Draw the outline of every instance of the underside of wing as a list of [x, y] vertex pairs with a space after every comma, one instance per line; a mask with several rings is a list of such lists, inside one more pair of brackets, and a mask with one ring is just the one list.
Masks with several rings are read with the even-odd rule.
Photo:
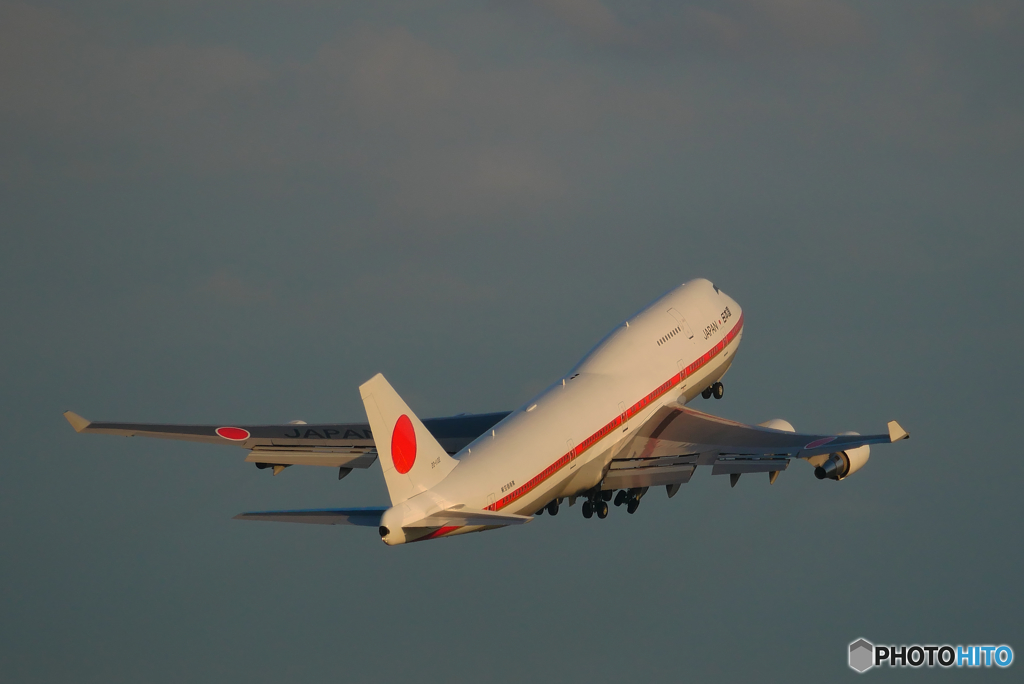
[[860, 435], [850, 433], [841, 435], [804, 434], [772, 427], [747, 425], [679, 406], [666, 406], [655, 413], [613, 459], [603, 484], [603, 489], [618, 489], [687, 483], [698, 466], [710, 466], [714, 475], [766, 472], [775, 473], [786, 469], [791, 458], [814, 459], [872, 444], [887, 443], [910, 437], [896, 421], [889, 422], [889, 432], [884, 434]]
[[370, 507], [366, 508], [322, 509], [252, 512], [239, 514], [233, 519], [242, 520], [266, 521], [330, 525], [346, 525], [378, 527], [382, 516], [388, 507]]

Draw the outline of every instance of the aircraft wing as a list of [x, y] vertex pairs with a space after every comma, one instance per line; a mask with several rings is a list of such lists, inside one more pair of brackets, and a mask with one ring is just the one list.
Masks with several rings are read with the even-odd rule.
[[822, 460], [829, 454], [871, 444], [888, 443], [908, 438], [909, 434], [895, 421], [888, 423], [888, 433], [865, 435], [846, 434], [838, 435], [805, 434], [740, 423], [679, 406], [668, 405], [656, 412], [618, 454], [614, 456], [602, 488], [609, 489], [680, 484], [689, 480], [698, 465], [712, 466], [712, 474], [738, 474], [760, 472], [777, 472], [786, 469], [791, 458], [803, 458], [811, 461]]
[[389, 507], [348, 508], [344, 509], [321, 509], [255, 512], [243, 513], [233, 517], [239, 520], [270, 521], [330, 525], [350, 525], [375, 527], [379, 526], [382, 515]]
[[[262, 465], [317, 465], [347, 468], [368, 468], [376, 458], [375, 442], [368, 423], [310, 424], [299, 422], [276, 425], [202, 425], [92, 422], [68, 410], [64, 416], [77, 432], [126, 436], [135, 436], [239, 446], [251, 450], [245, 461]], [[468, 414], [423, 420], [424, 426], [431, 432], [446, 451], [456, 453], [506, 416], [507, 412]]]

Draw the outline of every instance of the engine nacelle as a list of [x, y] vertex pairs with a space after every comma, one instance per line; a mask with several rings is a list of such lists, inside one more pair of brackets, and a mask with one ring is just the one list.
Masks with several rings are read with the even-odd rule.
[[795, 432], [795, 428], [787, 420], [775, 418], [758, 424], [759, 426], [792, 433]]
[[[862, 468], [868, 460], [870, 455], [870, 449], [869, 445], [865, 445], [844, 451], [830, 454], [828, 458], [814, 469], [815, 476], [819, 479], [825, 479], [842, 480]], [[843, 435], [856, 435], [860, 433], [847, 432]]]

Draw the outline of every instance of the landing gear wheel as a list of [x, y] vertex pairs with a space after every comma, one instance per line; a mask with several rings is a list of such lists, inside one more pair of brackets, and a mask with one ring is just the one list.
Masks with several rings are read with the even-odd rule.
[[635, 513], [639, 505], [639, 501], [635, 499], [631, 499], [627, 505], [627, 513], [631, 514]]
[[596, 506], [596, 512], [600, 520], [607, 517], [609, 510], [607, 503], [602, 501]]
[[601, 497], [603, 501], [607, 502], [612, 500], [613, 492], [610, 490], [606, 490], [601, 493]]
[[716, 382], [712, 387], [712, 392], [713, 396], [717, 399], [721, 399], [724, 395], [724, 385], [720, 382]]
[[554, 499], [548, 504], [546, 508], [549, 515], [553, 516], [557, 515], [559, 508], [558, 500]]
[[582, 511], [584, 518], [589, 519], [593, 516], [593, 507], [590, 501], [585, 501], [582, 507]]
[[620, 490], [615, 494], [614, 503], [615, 506], [620, 506], [625, 503], [627, 498], [627, 494], [625, 490]]
[[707, 399], [709, 399], [712, 395], [713, 391], [711, 387], [708, 387], [703, 390], [701, 394], [702, 398]]

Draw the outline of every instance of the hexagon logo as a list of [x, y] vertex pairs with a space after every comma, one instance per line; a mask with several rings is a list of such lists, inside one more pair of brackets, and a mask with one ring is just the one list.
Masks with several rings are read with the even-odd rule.
[[862, 673], [873, 667], [873, 644], [862, 638], [852, 642], [849, 646], [849, 666], [857, 672]]

